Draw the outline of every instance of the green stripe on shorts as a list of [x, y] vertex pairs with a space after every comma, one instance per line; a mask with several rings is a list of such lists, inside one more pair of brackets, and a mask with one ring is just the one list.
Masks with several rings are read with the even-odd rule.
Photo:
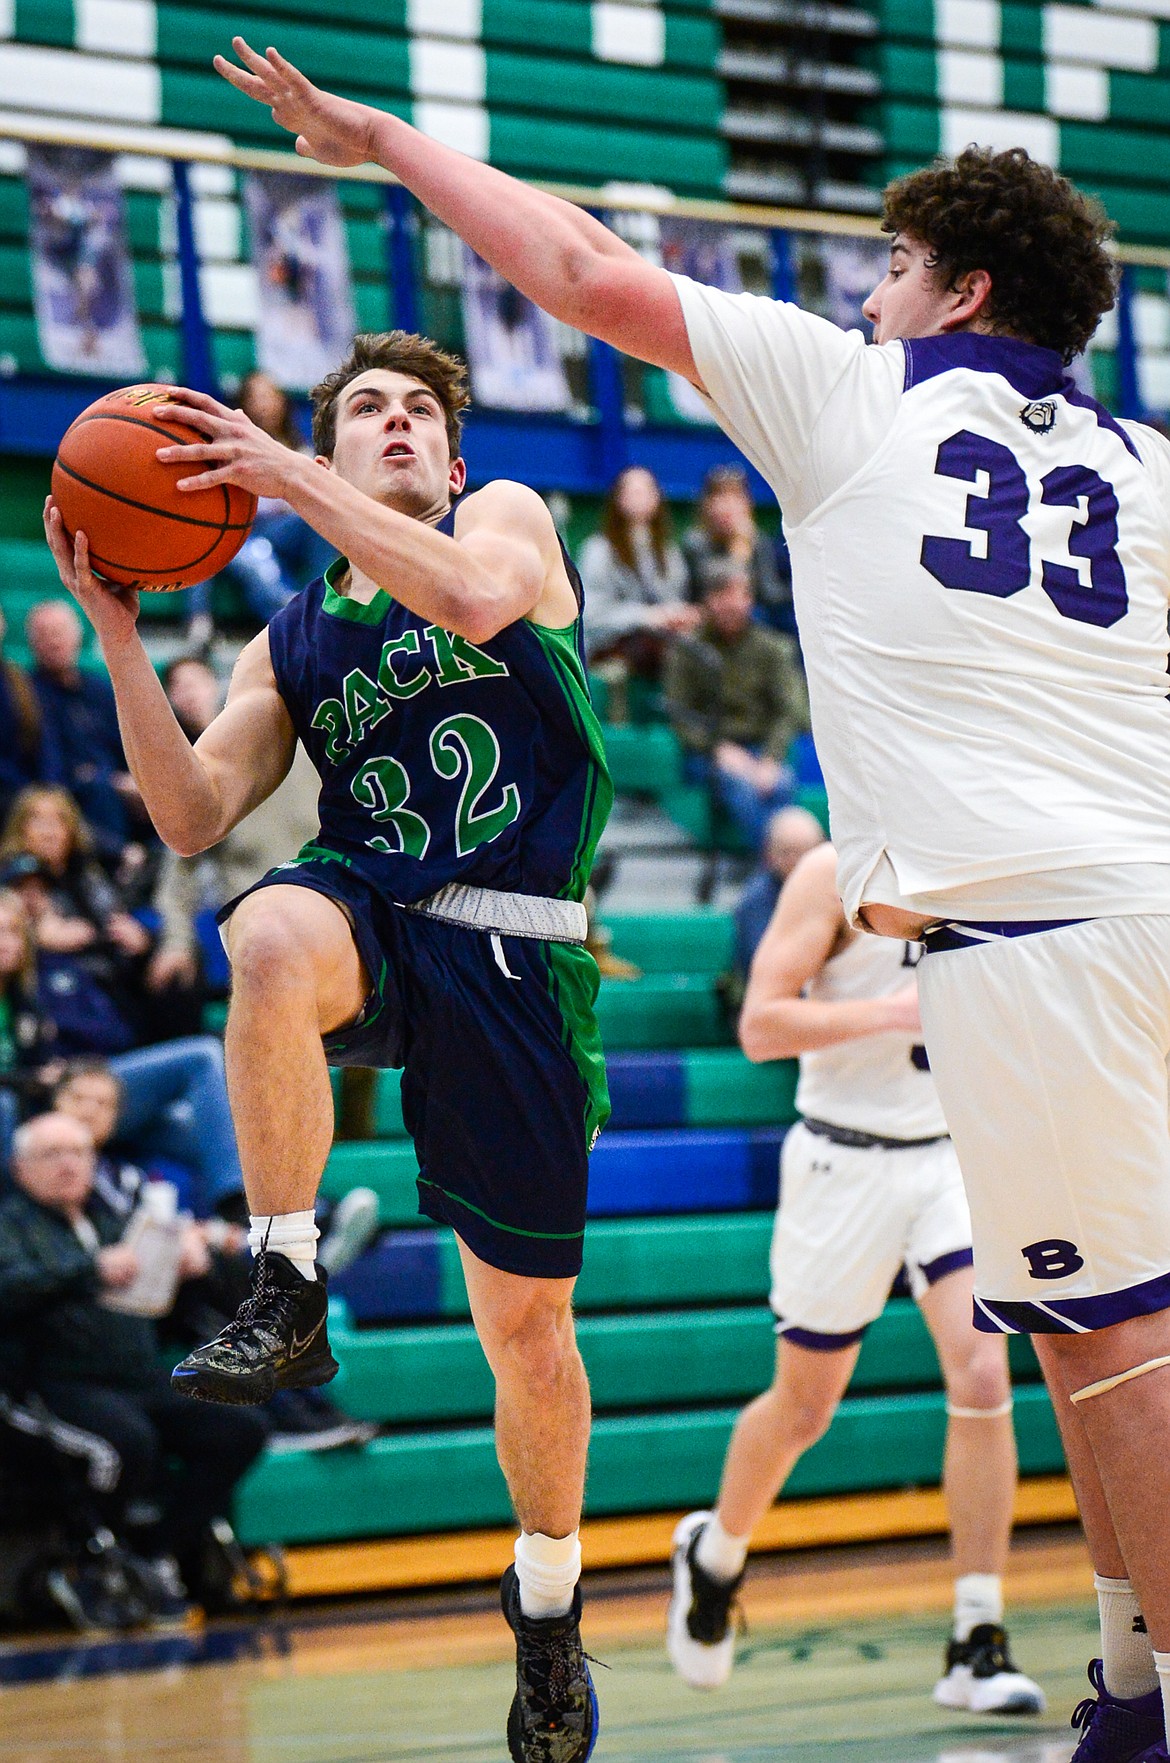
[[549, 942], [546, 947], [549, 970], [549, 992], [561, 1015], [563, 1044], [574, 1061], [587, 1093], [584, 1122], [587, 1149], [591, 1151], [598, 1136], [610, 1117], [611, 1109], [602, 1043], [595, 1010], [599, 987], [599, 976], [596, 961], [583, 947]]

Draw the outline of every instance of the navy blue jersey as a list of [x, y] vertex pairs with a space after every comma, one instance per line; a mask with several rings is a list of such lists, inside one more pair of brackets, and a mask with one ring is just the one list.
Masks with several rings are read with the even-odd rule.
[[[580, 611], [573, 625], [552, 631], [520, 618], [480, 647], [411, 612], [383, 590], [367, 605], [337, 594], [332, 584], [345, 564], [341, 559], [275, 616], [268, 629], [275, 680], [297, 732], [321, 778], [319, 851], [341, 857], [389, 898], [412, 905], [452, 881], [536, 895], [581, 899], [613, 796], [600, 728], [589, 697], [582, 645], [580, 577], [565, 556]], [[454, 536], [454, 508], [435, 529]]]

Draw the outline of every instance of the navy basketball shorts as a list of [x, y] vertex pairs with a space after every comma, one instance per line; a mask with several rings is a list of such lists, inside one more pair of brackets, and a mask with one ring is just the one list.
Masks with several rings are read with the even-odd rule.
[[222, 923], [249, 893], [271, 886], [304, 886], [334, 900], [344, 912], [373, 987], [356, 1021], [322, 1038], [329, 1064], [403, 1069], [402, 1114], [418, 1155], [420, 1212], [452, 1228], [478, 1258], [509, 1273], [542, 1278], [576, 1277], [582, 1264], [589, 1152], [611, 1112], [595, 1009], [599, 974], [592, 956], [578, 946], [487, 933], [427, 917], [389, 901], [340, 861], [313, 858], [275, 869], [222, 910]]

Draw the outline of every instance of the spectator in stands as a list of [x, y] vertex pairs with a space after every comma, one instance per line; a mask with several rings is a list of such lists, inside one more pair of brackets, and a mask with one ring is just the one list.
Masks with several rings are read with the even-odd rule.
[[58, 761], [46, 737], [44, 722], [35, 688], [26, 671], [1, 652], [7, 631], [7, 621], [0, 607], [0, 820], [6, 815], [15, 796], [30, 783], [57, 777]]
[[199, 1027], [198, 994], [173, 982], [165, 992], [145, 986], [155, 939], [139, 919], [125, 909], [117, 889], [95, 861], [90, 835], [70, 794], [58, 786], [34, 785], [19, 794], [0, 835], [0, 873], [13, 864], [20, 873], [7, 876], [8, 885], [20, 885], [35, 922], [42, 1007], [55, 1018], [67, 1051], [119, 1052], [141, 1042], [191, 1032]]
[[[95, 1151], [94, 1192], [111, 1212], [128, 1221], [141, 1196], [148, 1174], [126, 1155], [128, 1131], [124, 1089], [115, 1065], [96, 1058], [69, 1060], [52, 1091], [50, 1109], [80, 1121], [91, 1135]], [[251, 1264], [246, 1227], [219, 1216], [198, 1219], [194, 1232], [207, 1254], [192, 1253], [190, 1278], [183, 1283], [175, 1310], [159, 1323], [166, 1339], [186, 1349], [225, 1325], [248, 1294]], [[319, 1391], [282, 1391], [265, 1407], [271, 1426], [269, 1450], [323, 1450], [365, 1444], [376, 1434], [377, 1426], [352, 1420]], [[371, 1189], [352, 1189], [336, 1208], [326, 1208], [327, 1224], [320, 1246], [320, 1257], [332, 1275], [350, 1263], [377, 1232], [378, 1198]], [[202, 1110], [190, 1120], [195, 1138], [205, 1126], [206, 1113]], [[141, 1140], [129, 1148], [137, 1155], [151, 1153]]]
[[826, 836], [818, 818], [803, 806], [791, 805], [778, 810], [768, 822], [760, 866], [748, 880], [735, 909], [736, 931], [736, 965], [741, 978], [745, 980], [757, 947], [770, 921], [782, 888], [798, 862], [809, 851], [824, 842]]
[[[249, 610], [260, 623], [265, 624], [306, 584], [321, 574], [337, 553], [281, 500], [261, 496], [251, 533], [224, 573], [239, 585]], [[288, 394], [267, 374], [254, 369], [241, 380], [236, 404], [261, 429], [294, 451], [309, 452], [308, 443], [296, 424]], [[193, 646], [203, 647], [211, 636], [209, 583], [193, 591], [188, 637]]]
[[807, 692], [794, 641], [754, 622], [752, 586], [746, 565], [729, 559], [709, 563], [704, 580], [702, 622], [695, 635], [679, 638], [667, 663], [664, 686], [667, 711], [685, 749], [687, 776], [710, 784], [714, 799], [752, 849], [759, 851], [770, 816], [790, 800], [794, 780], [784, 757], [795, 735], [809, 728]]
[[[139, 1037], [134, 1018], [133, 972], [137, 959], [120, 948], [106, 929], [107, 919], [119, 918], [111, 893], [105, 898], [106, 880], [86, 857], [69, 876], [44, 854], [57, 830], [55, 821], [66, 822], [71, 843], [74, 830], [85, 836], [71, 799], [59, 804], [54, 786], [34, 786], [17, 798], [0, 839], [0, 885], [17, 892], [32, 923], [37, 953], [37, 1009], [57, 1025], [58, 1049], [65, 1054], [94, 1050], [110, 1053], [129, 1049]], [[25, 842], [26, 809], [33, 842]], [[43, 810], [33, 799], [44, 796]]]
[[[56, 1417], [110, 1442], [122, 1462], [117, 1487], [106, 1499], [106, 1521], [137, 1555], [152, 1563], [160, 1601], [183, 1599], [183, 1578], [196, 1582], [202, 1538], [212, 1520], [225, 1513], [233, 1488], [263, 1447], [269, 1426], [257, 1409], [191, 1403], [172, 1394], [151, 1320], [108, 1308], [105, 1299], [132, 1284], [140, 1271], [137, 1256], [121, 1239], [126, 1220], [94, 1190], [95, 1157], [91, 1135], [79, 1119], [51, 1112], [24, 1123], [16, 1132], [11, 1166], [17, 1190], [0, 1202], [0, 1323], [7, 1342], [19, 1346], [24, 1388], [39, 1395]], [[207, 1267], [206, 1248], [194, 1230], [183, 1243], [180, 1276], [191, 1277]]]
[[587, 540], [581, 551], [580, 570], [585, 591], [585, 638], [590, 665], [609, 685], [609, 721], [628, 721], [627, 685], [630, 676], [659, 681], [666, 647], [674, 633], [693, 630], [699, 619], [695, 608], [687, 603], [687, 569], [680, 549], [671, 537], [669, 511], [656, 478], [645, 468], [635, 466], [624, 469], [613, 482], [605, 504], [601, 529]]
[[103, 670], [84, 670], [78, 665], [82, 644], [82, 624], [71, 603], [55, 598], [32, 606], [25, 623], [26, 636], [36, 664], [32, 677], [46, 733], [56, 755], [58, 780], [71, 791], [87, 821], [102, 832], [110, 845], [118, 850], [148, 830], [138, 791], [128, 771], [119, 732], [112, 688]]
[[37, 1007], [36, 950], [32, 920], [18, 892], [0, 888], [0, 1188], [9, 1155], [12, 1134], [21, 1115], [29, 1111], [30, 1101], [43, 1095], [45, 1086], [54, 1081], [62, 1067], [55, 1050], [55, 1027]]
[[[222, 1044], [214, 1036], [205, 1035], [167, 1042], [107, 1060], [92, 1055], [72, 1058], [52, 1080], [51, 1105], [82, 1119], [91, 1132], [97, 1152], [105, 1153], [112, 1144], [134, 1160], [163, 1159], [189, 1173], [190, 1187], [183, 1200], [201, 1221], [219, 1209], [236, 1214], [242, 1207], [243, 1179], [227, 1096]], [[212, 1232], [215, 1242], [221, 1242], [221, 1233]]]
[[741, 466], [725, 465], [712, 468], [706, 475], [697, 507], [695, 524], [683, 535], [682, 546], [689, 575], [689, 594], [692, 601], [701, 602], [708, 568], [714, 561], [732, 561], [747, 567], [756, 608], [767, 623], [793, 630], [790, 576], [785, 576], [778, 565], [776, 548], [757, 526], [747, 475]]

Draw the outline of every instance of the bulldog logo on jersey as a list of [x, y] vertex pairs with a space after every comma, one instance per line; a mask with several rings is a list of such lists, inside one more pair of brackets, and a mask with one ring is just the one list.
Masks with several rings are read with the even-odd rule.
[[1025, 405], [1020, 413], [1020, 418], [1024, 425], [1036, 434], [1047, 434], [1054, 428], [1057, 414], [1055, 401], [1048, 400], [1039, 402], [1031, 402]]

